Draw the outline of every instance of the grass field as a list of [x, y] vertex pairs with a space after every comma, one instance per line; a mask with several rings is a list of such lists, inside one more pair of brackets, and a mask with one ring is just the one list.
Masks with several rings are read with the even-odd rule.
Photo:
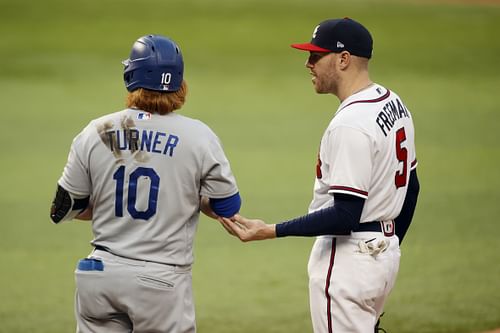
[[[49, 221], [48, 210], [73, 137], [94, 117], [123, 108], [125, 95], [120, 60], [125, 59], [135, 38], [148, 33], [159, 33], [173, 37], [183, 49], [190, 92], [183, 114], [203, 120], [219, 134], [232, 165], [244, 200], [242, 214], [275, 222], [305, 213], [311, 197], [318, 140], [339, 103], [334, 96], [319, 96], [314, 93], [304, 63], [306, 54], [290, 49], [289, 43], [307, 41], [314, 26], [325, 18], [348, 16], [362, 21], [374, 34], [375, 48], [371, 69], [373, 80], [397, 91], [412, 112], [416, 123], [421, 194], [414, 222], [402, 248], [403, 255], [397, 284], [388, 303], [382, 325], [391, 333], [472, 333], [500, 327], [500, 248], [498, 236], [500, 209], [500, 115], [497, 96], [500, 85], [500, 6], [402, 1], [250, 0], [97, 1], [92, 0], [0, 1], [0, 95], [3, 110], [0, 125], [0, 142], [4, 143], [0, 167], [0, 208], [3, 214], [0, 235], [0, 332], [74, 332], [73, 305], [73, 272], [76, 261], [90, 252], [91, 226], [81, 222], [54, 227]], [[308, 308], [306, 264], [313, 239], [290, 238], [244, 245], [229, 236], [215, 222], [202, 218], [196, 240], [194, 286], [199, 332], [238, 333], [264, 332], [283, 333], [311, 332]]]

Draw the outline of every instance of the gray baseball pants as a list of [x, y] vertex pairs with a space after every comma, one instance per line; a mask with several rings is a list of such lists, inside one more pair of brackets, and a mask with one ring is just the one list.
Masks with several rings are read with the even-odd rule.
[[78, 333], [96, 332], [117, 333], [127, 332], [144, 333], [160, 332], [171, 333], [196, 333], [194, 307], [192, 293], [192, 285], [191, 266], [174, 266], [119, 257], [108, 252], [95, 249], [84, 263], [93, 265], [81, 265], [81, 260], [75, 272], [76, 282], [75, 312]]

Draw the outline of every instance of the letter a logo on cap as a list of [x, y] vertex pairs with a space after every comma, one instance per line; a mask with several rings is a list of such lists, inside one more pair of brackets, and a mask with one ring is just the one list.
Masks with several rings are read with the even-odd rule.
[[318, 26], [316, 26], [313, 32], [312, 38], [314, 38], [312, 39], [316, 38], [316, 35], [318, 30], [320, 26], [319, 24]]
[[339, 41], [337, 41], [337, 48], [344, 48], [345, 45], [341, 42]]

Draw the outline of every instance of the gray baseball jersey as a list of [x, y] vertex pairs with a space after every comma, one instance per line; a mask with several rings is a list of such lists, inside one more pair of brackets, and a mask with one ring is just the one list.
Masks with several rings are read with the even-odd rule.
[[183, 116], [173, 112], [167, 115], [158, 115], [134, 109], [126, 109], [92, 121], [74, 140], [59, 185], [75, 195], [90, 195], [93, 206], [93, 219], [92, 223], [94, 238], [91, 243], [108, 248], [114, 254], [129, 258], [175, 265], [190, 265], [193, 261], [193, 241], [199, 217], [200, 197], [224, 198], [239, 192], [219, 139], [210, 128], [200, 121]]

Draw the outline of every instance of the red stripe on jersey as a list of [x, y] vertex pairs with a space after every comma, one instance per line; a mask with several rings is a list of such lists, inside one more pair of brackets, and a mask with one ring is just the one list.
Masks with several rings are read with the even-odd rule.
[[335, 190], [352, 192], [366, 196], [368, 196], [368, 192], [361, 190], [349, 187], [343, 186], [338, 186], [332, 185], [331, 187], [330, 185], [330, 190]]
[[417, 165], [417, 161], [415, 158], [415, 160], [411, 162], [411, 168], [415, 167], [416, 163]]
[[330, 282], [332, 272], [335, 259], [336, 247], [336, 238], [332, 238], [332, 246], [330, 258], [329, 266], [326, 279], [325, 290], [325, 294], [327, 301], [327, 317], [328, 329], [328, 333], [332, 333], [332, 328], [331, 307], [331, 297], [329, 292]]
[[389, 97], [390, 93], [390, 92], [388, 89], [387, 91], [384, 95], [380, 97], [375, 99], [365, 100], [360, 100], [349, 103], [343, 107], [342, 108], [341, 110], [351, 105], [358, 103], [376, 103], [381, 101]]

